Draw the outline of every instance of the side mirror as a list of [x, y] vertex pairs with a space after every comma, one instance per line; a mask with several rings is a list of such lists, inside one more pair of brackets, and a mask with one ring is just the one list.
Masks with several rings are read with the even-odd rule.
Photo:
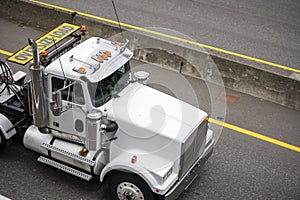
[[54, 116], [59, 116], [62, 112], [62, 95], [60, 91], [56, 91], [58, 92], [53, 92], [52, 95], [52, 102], [50, 102], [50, 108]]

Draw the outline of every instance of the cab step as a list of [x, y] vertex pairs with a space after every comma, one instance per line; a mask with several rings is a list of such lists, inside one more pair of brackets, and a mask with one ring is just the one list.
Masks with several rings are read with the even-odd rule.
[[92, 179], [92, 175], [85, 173], [76, 169], [70, 167], [63, 164], [50, 159], [42, 156], [40, 156], [37, 160], [37, 161], [42, 163], [53, 167], [70, 174], [83, 179], [87, 181], [90, 181]]
[[40, 146], [50, 151], [52, 151], [68, 157], [78, 161], [86, 164], [90, 166], [94, 166], [95, 165], [95, 161], [89, 159], [79, 155], [69, 152], [65, 150], [61, 149], [49, 144], [44, 143]]

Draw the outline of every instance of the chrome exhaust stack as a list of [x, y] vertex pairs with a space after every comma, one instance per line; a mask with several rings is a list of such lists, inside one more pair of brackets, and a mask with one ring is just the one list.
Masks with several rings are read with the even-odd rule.
[[41, 132], [46, 133], [47, 131], [47, 113], [46, 102], [44, 86], [44, 67], [40, 65], [39, 56], [39, 50], [37, 45], [34, 40], [33, 41], [30, 37], [28, 40], [30, 46], [31, 46], [33, 53], [33, 59], [34, 63], [33, 64], [30, 68], [31, 84], [32, 103], [32, 107], [34, 123], [39, 129]]

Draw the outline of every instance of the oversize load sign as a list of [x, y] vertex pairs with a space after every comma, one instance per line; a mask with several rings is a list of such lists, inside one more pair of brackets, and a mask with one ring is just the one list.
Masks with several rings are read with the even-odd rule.
[[[63, 23], [63, 24], [59, 26], [43, 36], [36, 40], [37, 45], [40, 52], [48, 49], [52, 46], [54, 45], [54, 41], [56, 43], [62, 40], [80, 28], [80, 26], [75, 25], [67, 23]], [[28, 45], [22, 49], [8, 58], [6, 59], [9, 61], [24, 65], [26, 64], [33, 59], [33, 55], [31, 47]]]

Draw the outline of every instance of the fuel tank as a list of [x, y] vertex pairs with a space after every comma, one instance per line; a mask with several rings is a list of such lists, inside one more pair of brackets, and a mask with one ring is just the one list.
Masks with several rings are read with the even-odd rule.
[[41, 133], [35, 125], [31, 125], [26, 131], [23, 139], [24, 146], [29, 149], [40, 154], [44, 155], [48, 157], [69, 165], [83, 170], [95, 175], [99, 175], [104, 166], [108, 163], [108, 157], [109, 153], [107, 149], [102, 149], [95, 151], [90, 151], [85, 155], [80, 155], [80, 153], [84, 147], [83, 145], [72, 142], [54, 137], [51, 133], [47, 134]]

